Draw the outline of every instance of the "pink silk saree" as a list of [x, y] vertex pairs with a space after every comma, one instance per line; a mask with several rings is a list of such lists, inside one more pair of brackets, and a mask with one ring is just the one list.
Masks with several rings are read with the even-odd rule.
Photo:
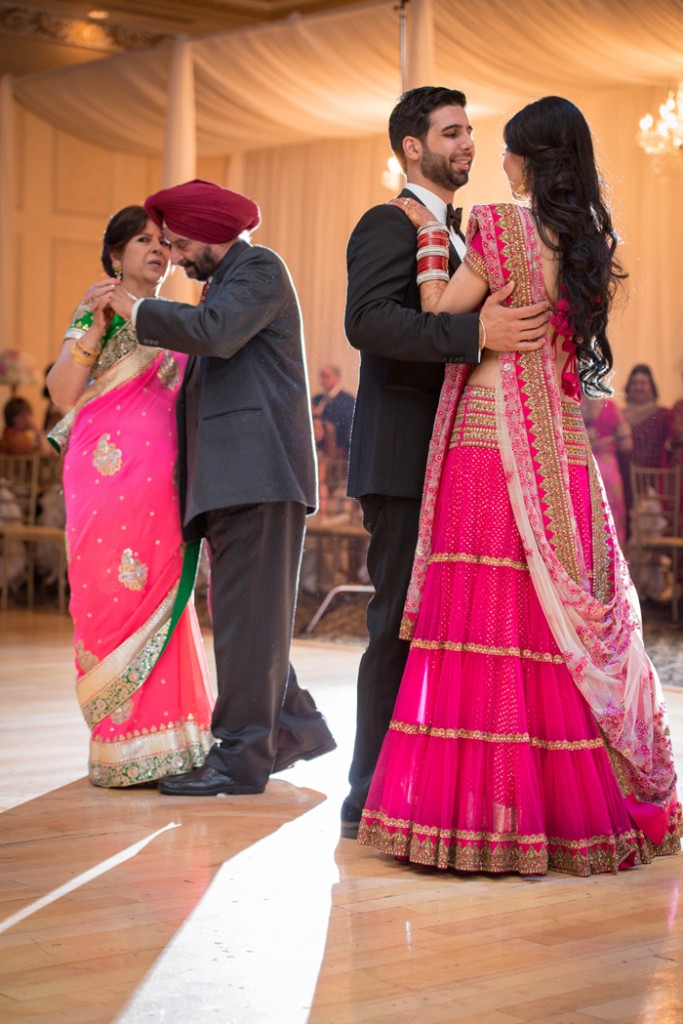
[[[93, 370], [93, 379], [75, 407], [52, 431], [51, 442], [64, 453], [64, 489], [67, 517], [66, 530], [79, 703], [91, 733], [89, 777], [94, 786], [125, 787], [185, 772], [201, 764], [211, 744], [210, 723], [213, 702], [201, 634], [191, 598], [198, 551], [183, 546], [176, 481], [177, 442], [175, 403], [187, 356], [139, 346], [132, 325], [117, 318], [107, 332], [106, 345]], [[87, 317], [80, 309], [67, 336], [81, 336], [88, 327]]]
[[[449, 365], [437, 414], [424, 487], [420, 533], [401, 635], [412, 642], [401, 690], [359, 829], [359, 841], [419, 863], [470, 870], [542, 872], [549, 867], [581, 874], [610, 869], [679, 849], [680, 815], [672, 753], [660, 683], [644, 651], [638, 603], [615, 534], [609, 510], [582, 423], [567, 426], [550, 342], [537, 353], [500, 355], [498, 388], [481, 397], [477, 388], [464, 391], [469, 368]], [[525, 305], [545, 297], [540, 255], [530, 212], [513, 205], [474, 207], [468, 230], [468, 262], [496, 290], [511, 277], [517, 282], [514, 304]], [[457, 416], [466, 419], [473, 447], [452, 449]], [[583, 467], [568, 458], [566, 437], [578, 437]]]

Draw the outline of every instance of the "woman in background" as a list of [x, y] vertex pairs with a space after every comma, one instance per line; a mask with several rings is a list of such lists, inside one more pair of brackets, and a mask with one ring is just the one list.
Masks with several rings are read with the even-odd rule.
[[[59, 355], [46, 379], [54, 403], [73, 408], [51, 433], [51, 440], [63, 454], [71, 613], [74, 621], [78, 700], [91, 733], [89, 777], [92, 784], [105, 787], [127, 787], [182, 773], [202, 764], [210, 744], [211, 696], [203, 643], [191, 597], [198, 552], [182, 544], [176, 480], [177, 442], [175, 406], [187, 356], [140, 346], [131, 323], [113, 315], [107, 305], [111, 281], [94, 283], [77, 309]], [[168, 246], [142, 207], [132, 205], [116, 213], [106, 228], [101, 262], [109, 277], [118, 277], [128, 292], [138, 298], [154, 297], [168, 269]]]
[[599, 468], [612, 514], [619, 544], [624, 549], [628, 535], [628, 530], [624, 483], [621, 467], [630, 456], [633, 447], [630, 429], [622, 412], [612, 398], [604, 397], [595, 400], [584, 396], [581, 403], [581, 409], [592, 450]]
[[624, 461], [624, 479], [627, 514], [630, 514], [633, 502], [629, 465], [658, 468], [665, 466], [665, 444], [669, 433], [670, 411], [658, 404], [658, 391], [650, 367], [645, 364], [637, 364], [631, 370], [625, 388], [626, 405], [624, 409], [625, 418], [631, 430], [632, 440], [632, 449], [630, 457]]

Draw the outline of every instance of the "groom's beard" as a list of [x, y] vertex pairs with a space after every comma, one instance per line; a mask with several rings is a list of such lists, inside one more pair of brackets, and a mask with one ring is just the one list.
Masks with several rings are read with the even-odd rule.
[[449, 191], [454, 191], [468, 183], [470, 171], [455, 167], [447, 157], [432, 152], [425, 147], [420, 166], [422, 175], [435, 184]]

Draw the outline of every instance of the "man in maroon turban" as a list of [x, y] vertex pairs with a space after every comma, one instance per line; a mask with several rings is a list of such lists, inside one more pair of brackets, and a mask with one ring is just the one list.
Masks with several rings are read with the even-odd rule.
[[336, 743], [309, 693], [299, 688], [289, 657], [305, 519], [316, 507], [316, 471], [300, 309], [289, 271], [277, 254], [240, 236], [258, 226], [261, 218], [257, 204], [245, 196], [206, 181], [196, 180], [151, 195], [144, 207], [169, 240], [172, 263], [206, 285], [198, 306], [152, 299], [134, 300], [114, 282], [111, 305], [121, 316], [133, 318], [140, 344], [191, 354], [178, 403], [180, 500], [184, 538], [189, 542], [206, 537], [211, 561], [212, 612], [218, 691], [212, 722], [215, 741], [202, 768], [160, 781], [161, 792], [179, 796], [262, 793], [271, 773], [335, 749]]
[[147, 198], [144, 207], [150, 218], [160, 227], [181, 236], [206, 243], [222, 244], [231, 241], [244, 232], [256, 229], [260, 223], [260, 210], [255, 202], [242, 194], [201, 179], [195, 179], [181, 185], [161, 190]]

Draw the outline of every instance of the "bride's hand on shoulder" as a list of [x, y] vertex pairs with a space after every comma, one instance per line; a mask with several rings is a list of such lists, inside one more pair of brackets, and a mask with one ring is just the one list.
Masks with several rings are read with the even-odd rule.
[[[398, 197], [389, 201], [387, 204], [395, 207], [403, 212], [416, 229], [428, 224], [437, 224], [433, 214], [423, 205], [415, 200], [408, 197]], [[440, 223], [438, 227], [444, 227]]]

